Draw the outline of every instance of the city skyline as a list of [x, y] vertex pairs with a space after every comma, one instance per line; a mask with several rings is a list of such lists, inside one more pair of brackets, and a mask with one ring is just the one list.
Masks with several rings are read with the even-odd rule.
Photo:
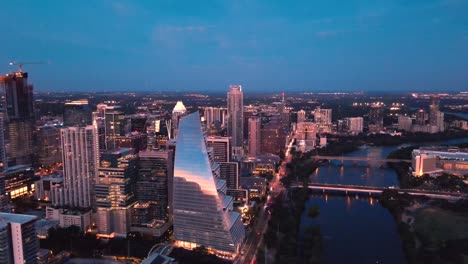
[[45, 64], [24, 66], [26, 71], [32, 72], [30, 81], [36, 85], [35, 91], [198, 91], [221, 91], [230, 83], [239, 83], [245, 87], [246, 92], [273, 91], [373, 91], [400, 90], [425, 91], [468, 90], [468, 78], [464, 72], [468, 61], [463, 59], [468, 53], [467, 2], [454, 0], [400, 2], [349, 1], [337, 7], [334, 3], [318, 1], [299, 1], [292, 4], [273, 3], [261, 1], [211, 1], [200, 4], [187, 1], [173, 2], [155, 2], [97, 1], [92, 7], [87, 3], [66, 3], [51, 1], [32, 3], [5, 2], [0, 14], [8, 22], [0, 25], [8, 42], [3, 42], [0, 57], [0, 71], [5, 73], [17, 68], [8, 66], [11, 61], [41, 61]]

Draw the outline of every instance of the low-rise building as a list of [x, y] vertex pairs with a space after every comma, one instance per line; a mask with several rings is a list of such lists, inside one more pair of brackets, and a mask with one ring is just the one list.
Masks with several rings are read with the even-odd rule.
[[91, 210], [75, 210], [60, 208], [46, 207], [46, 219], [54, 221], [58, 221], [60, 227], [65, 228], [72, 226], [76, 226], [80, 228], [81, 231], [85, 231], [90, 228], [91, 222]]
[[421, 147], [421, 148], [413, 150], [412, 155], [412, 161], [413, 175], [417, 176], [421, 176], [424, 174], [435, 174], [444, 172], [463, 175], [468, 172], [468, 149], [462, 149], [454, 147]]

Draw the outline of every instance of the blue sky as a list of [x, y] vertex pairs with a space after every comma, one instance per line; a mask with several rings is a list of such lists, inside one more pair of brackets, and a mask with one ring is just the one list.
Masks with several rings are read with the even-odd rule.
[[412, 90], [440, 91], [451, 90], [468, 91], [468, 0], [410, 0], [402, 1], [380, 0], [334, 0], [276, 1], [272, 0], [180, 1], [171, 0], [125, 1], [120, 0], [70, 1], [18, 1], [3, 1], [1, 10], [0, 72], [5, 73], [14, 68], [8, 66], [8, 61], [46, 61], [45, 65], [26, 65], [31, 80], [39, 91], [68, 91], [72, 90], [113, 91], [183, 91], [187, 90], [224, 91], [230, 83], [241, 83], [246, 91], [289, 91]]

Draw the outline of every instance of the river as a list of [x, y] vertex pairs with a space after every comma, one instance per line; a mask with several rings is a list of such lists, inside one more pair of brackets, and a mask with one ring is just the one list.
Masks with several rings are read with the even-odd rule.
[[[300, 230], [302, 235], [307, 227], [319, 225], [322, 232], [324, 244], [324, 263], [406, 263], [396, 224], [389, 212], [379, 204], [377, 200], [366, 197], [345, 197], [326, 195], [311, 195], [303, 212]], [[354, 185], [383, 186], [398, 186], [398, 181], [396, 173], [379, 162], [369, 162], [371, 163], [346, 161], [342, 167], [339, 161], [332, 161], [319, 167], [311, 177], [311, 182], [326, 183], [334, 183]], [[348, 157], [367, 157], [386, 158], [388, 154], [397, 148], [410, 145], [406, 144], [401, 146], [387, 147], [363, 147], [354, 152], [344, 155]], [[307, 214], [309, 206], [318, 205], [320, 209], [320, 215], [314, 219], [309, 218]], [[426, 144], [432, 144], [447, 145], [468, 142], [468, 138]]]

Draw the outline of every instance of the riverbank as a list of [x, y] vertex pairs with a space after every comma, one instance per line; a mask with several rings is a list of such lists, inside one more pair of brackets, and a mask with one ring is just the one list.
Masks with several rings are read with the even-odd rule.
[[408, 263], [467, 263], [468, 259], [468, 200], [460, 200], [456, 202], [450, 202], [443, 200], [434, 200], [406, 195], [401, 195], [394, 190], [386, 190], [379, 200], [381, 204], [389, 210], [398, 225], [398, 229]]
[[[409, 164], [402, 162], [397, 163], [388, 163], [389, 167], [396, 171], [401, 188], [408, 188], [450, 191], [456, 191], [468, 193], [468, 187], [463, 180], [467, 180], [468, 176], [460, 177], [449, 174], [443, 174], [435, 178], [428, 175], [424, 175], [420, 177], [416, 177], [411, 174], [411, 169]], [[412, 159], [411, 154], [413, 150], [418, 148], [421, 146], [415, 145], [397, 149], [387, 156], [388, 159]], [[466, 148], [468, 147], [468, 143], [453, 144], [454, 147]]]

